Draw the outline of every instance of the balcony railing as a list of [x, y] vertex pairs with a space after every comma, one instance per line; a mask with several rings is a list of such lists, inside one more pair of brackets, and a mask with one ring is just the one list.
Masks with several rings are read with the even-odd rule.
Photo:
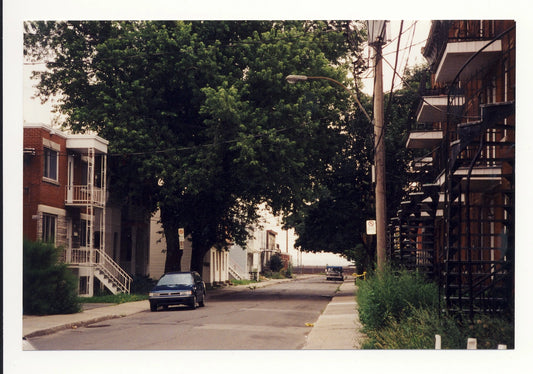
[[90, 204], [101, 205], [105, 205], [106, 197], [106, 193], [102, 188], [92, 187], [85, 185], [72, 185], [70, 186], [66, 186], [66, 195], [65, 200], [66, 204], [75, 205], [85, 205]]

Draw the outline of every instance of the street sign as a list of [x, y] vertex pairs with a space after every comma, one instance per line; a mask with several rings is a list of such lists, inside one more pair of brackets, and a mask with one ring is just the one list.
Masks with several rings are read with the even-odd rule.
[[366, 234], [369, 235], [376, 235], [376, 221], [374, 220], [367, 220], [366, 223]]
[[184, 249], [185, 241], [184, 228], [180, 228], [178, 229], [179, 241], [179, 247], [182, 251]]

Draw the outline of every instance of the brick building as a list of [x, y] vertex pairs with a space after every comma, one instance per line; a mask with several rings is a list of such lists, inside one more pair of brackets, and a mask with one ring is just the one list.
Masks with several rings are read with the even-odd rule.
[[515, 129], [516, 41], [515, 22], [506, 20], [462, 20], [458, 21], [433, 21], [423, 53], [429, 63], [430, 87], [424, 87], [417, 113], [417, 126], [411, 130], [406, 147], [425, 150], [425, 155], [414, 160], [411, 165], [411, 190], [391, 224], [391, 255], [404, 266], [425, 272], [440, 284], [445, 303], [445, 309], [451, 312], [469, 315], [472, 320], [475, 313], [491, 313], [512, 312], [514, 305], [514, 257]]
[[106, 217], [114, 215], [107, 211], [107, 188], [106, 184], [107, 154], [107, 141], [96, 135], [67, 134], [43, 124], [24, 124], [23, 197], [23, 236], [31, 240], [49, 242], [63, 249], [62, 259], [79, 278], [79, 294], [91, 296], [96, 287], [107, 287], [112, 293], [129, 292], [131, 277], [113, 259], [113, 248], [117, 246], [118, 236], [113, 234], [120, 229], [120, 220], [106, 223]]

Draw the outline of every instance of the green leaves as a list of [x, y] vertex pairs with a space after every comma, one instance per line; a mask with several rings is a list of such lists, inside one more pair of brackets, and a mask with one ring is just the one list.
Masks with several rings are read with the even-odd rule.
[[193, 235], [193, 248], [200, 253], [211, 246], [223, 247], [231, 240], [245, 242], [247, 226], [257, 218], [256, 204], [267, 201], [276, 212], [298, 209], [315, 200], [328, 176], [343, 160], [337, 155], [345, 155], [351, 138], [346, 131], [352, 106], [348, 94], [326, 82], [309, 82], [290, 87], [283, 77], [295, 73], [326, 76], [343, 81], [347, 81], [347, 54], [359, 53], [359, 45], [343, 36], [359, 33], [343, 22], [273, 22], [259, 21], [241, 22], [98, 21], [26, 23], [25, 48], [27, 58], [38, 58], [46, 53], [55, 57], [41, 77], [39, 88], [42, 99], [51, 94], [62, 94], [59, 110], [67, 116], [65, 125], [75, 131], [94, 130], [110, 141], [109, 161], [113, 195], [118, 202], [143, 202], [147, 211], [153, 211], [159, 205], [171, 212], [165, 230], [171, 230], [178, 223]]

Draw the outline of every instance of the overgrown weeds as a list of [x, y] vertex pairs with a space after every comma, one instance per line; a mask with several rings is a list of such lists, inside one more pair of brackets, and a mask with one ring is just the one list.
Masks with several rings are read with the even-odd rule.
[[358, 282], [359, 289], [358, 293], [359, 313], [361, 322], [370, 329], [375, 329], [390, 323], [397, 322], [410, 317], [416, 308], [436, 308], [438, 304], [438, 288], [432, 283], [426, 282], [422, 276], [416, 273], [404, 271], [394, 272], [390, 269], [386, 269], [385, 271], [376, 273], [366, 281]]
[[435, 349], [435, 334], [441, 335], [441, 349], [465, 349], [468, 337], [476, 338], [478, 349], [496, 349], [499, 344], [506, 344], [509, 349], [514, 348], [514, 326], [512, 318], [500, 317], [480, 316], [472, 324], [468, 321], [462, 322], [450, 315], [438, 314], [438, 291], [437, 286], [425, 280], [419, 275], [404, 271], [396, 272], [388, 269], [383, 272], [374, 274], [365, 281], [358, 282], [358, 292], [357, 296], [360, 318], [368, 339], [363, 345], [363, 349]]

